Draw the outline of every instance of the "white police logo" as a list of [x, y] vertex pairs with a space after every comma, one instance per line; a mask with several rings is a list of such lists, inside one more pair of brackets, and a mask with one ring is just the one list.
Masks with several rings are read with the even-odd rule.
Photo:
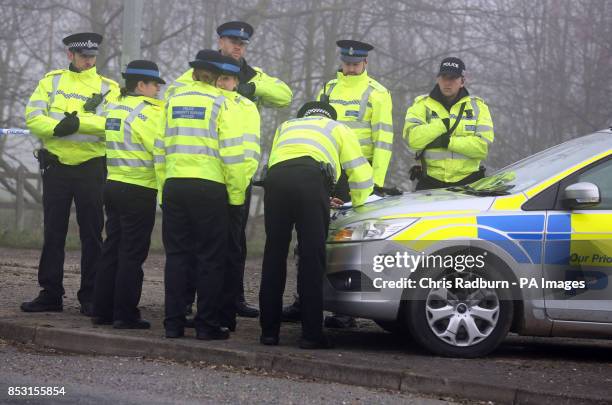
[[458, 69], [459, 69], [459, 65], [458, 63], [450, 62], [446, 62], [441, 66], [448, 67], [452, 67]]
[[348, 53], [348, 54], [352, 56], [354, 54], [354, 50], [353, 47], [350, 47]]

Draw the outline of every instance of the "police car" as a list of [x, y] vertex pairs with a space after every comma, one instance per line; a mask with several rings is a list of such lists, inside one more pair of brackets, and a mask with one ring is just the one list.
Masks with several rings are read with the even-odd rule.
[[553, 147], [522, 160], [467, 186], [417, 192], [386, 198], [341, 212], [332, 220], [327, 245], [328, 264], [324, 287], [325, 310], [374, 320], [386, 330], [409, 332], [414, 340], [434, 353], [447, 356], [476, 357], [488, 354], [498, 346], [510, 331], [533, 336], [612, 337], [612, 288], [609, 282], [612, 265], [612, 132], [600, 131]]

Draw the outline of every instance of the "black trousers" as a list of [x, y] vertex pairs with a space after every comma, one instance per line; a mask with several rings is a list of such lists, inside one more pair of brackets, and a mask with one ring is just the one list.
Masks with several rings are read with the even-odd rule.
[[149, 188], [131, 184], [109, 180], [106, 184], [104, 191], [104, 202], [107, 219], [106, 224], [106, 238], [103, 244], [101, 257], [96, 266], [96, 277], [93, 303], [94, 315], [107, 319], [127, 321], [134, 321], [140, 318], [140, 313], [137, 307], [141, 297], [143, 278], [142, 266], [148, 255], [152, 231], [155, 223], [156, 197], [156, 190]]
[[329, 192], [326, 188], [324, 177], [317, 162], [309, 158], [297, 158], [274, 166], [269, 170], [265, 183], [265, 218], [266, 240], [259, 297], [261, 314], [260, 321], [263, 336], [278, 336], [280, 328], [282, 309], [282, 298], [285, 286], [288, 251], [294, 224], [297, 232], [300, 257], [298, 269], [297, 288], [302, 304], [302, 334], [305, 339], [316, 340], [322, 338], [323, 304], [322, 289], [326, 258], [325, 247], [329, 222]]
[[[231, 288], [229, 284], [224, 285], [224, 307], [226, 311], [227, 321], [221, 323], [225, 326], [235, 325], [235, 314], [233, 316], [229, 315], [233, 310], [235, 312], [237, 303], [245, 302], [244, 289], [244, 274], [247, 254], [246, 237], [246, 228], [250, 210], [251, 192], [251, 185], [246, 189], [245, 198], [245, 203], [240, 211], [236, 210], [230, 214], [230, 222], [227, 270], [226, 279], [228, 284], [232, 282], [237, 285]], [[195, 282], [188, 283], [185, 295], [185, 306], [193, 304], [196, 295]], [[196, 275], [195, 264], [190, 271], [188, 276], [191, 280], [195, 280]], [[233, 296], [235, 302], [233, 305], [225, 302]]]
[[239, 236], [240, 237], [239, 244], [241, 249], [240, 252], [240, 260], [238, 264], [239, 272], [239, 278], [238, 282], [239, 290], [236, 297], [238, 302], [245, 302], [244, 287], [244, 275], [247, 255], [246, 232], [249, 217], [252, 191], [252, 187], [250, 184], [246, 190], [244, 208], [242, 212], [242, 217], [241, 228]]
[[238, 301], [241, 289], [242, 274], [244, 269], [242, 239], [243, 230], [244, 206], [234, 207], [229, 208], [228, 248], [225, 265], [222, 298], [222, 304], [220, 312], [220, 322], [221, 326], [232, 327], [236, 327], [236, 305]]
[[43, 178], [44, 242], [40, 259], [38, 273], [38, 280], [42, 289], [41, 298], [50, 303], [61, 303], [64, 294], [63, 281], [63, 270], [65, 255], [65, 245], [72, 202], [74, 200], [81, 244], [81, 284], [77, 295], [80, 303], [90, 303], [93, 295], [95, 276], [94, 266], [100, 255], [101, 250], [104, 219], [102, 208], [102, 197], [105, 178], [105, 161], [102, 156], [74, 166], [56, 163], [44, 171]]
[[162, 236], [166, 254], [165, 277], [165, 329], [170, 330], [183, 329], [185, 321], [185, 293], [189, 279], [188, 275], [191, 268], [195, 268], [196, 276], [195, 280], [197, 295], [197, 312], [194, 318], [195, 328], [199, 331], [208, 331], [220, 328], [219, 317], [228, 243], [228, 233], [229, 225], [227, 192], [224, 184], [201, 179], [179, 178], [170, 178], [165, 182], [162, 205], [163, 213]]
[[469, 184], [480, 179], [484, 177], [484, 170], [480, 170], [469, 175], [463, 179], [457, 182], [443, 182], [439, 180], [424, 174], [419, 180], [416, 187], [416, 190], [423, 190], [443, 188], [464, 185]]

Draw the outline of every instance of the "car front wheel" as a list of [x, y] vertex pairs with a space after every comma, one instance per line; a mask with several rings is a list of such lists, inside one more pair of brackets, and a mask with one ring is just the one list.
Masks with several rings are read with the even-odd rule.
[[501, 275], [490, 269], [486, 275], [462, 272], [440, 270], [428, 273], [427, 279], [441, 281], [430, 288], [419, 288], [408, 294], [404, 320], [411, 334], [419, 344], [436, 354], [444, 356], [470, 358], [483, 356], [494, 350], [506, 336], [510, 328], [513, 315], [513, 305], [510, 290], [502, 288], [456, 288], [455, 278], [461, 278], [473, 281], [479, 278], [486, 280], [502, 280]]

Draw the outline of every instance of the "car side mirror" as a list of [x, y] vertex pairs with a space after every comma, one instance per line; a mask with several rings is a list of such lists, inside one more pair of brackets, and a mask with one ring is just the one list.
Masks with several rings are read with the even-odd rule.
[[563, 198], [564, 205], [570, 209], [590, 208], [596, 206], [601, 202], [601, 198], [598, 186], [592, 183], [586, 182], [581, 182], [570, 185], [564, 189]]

